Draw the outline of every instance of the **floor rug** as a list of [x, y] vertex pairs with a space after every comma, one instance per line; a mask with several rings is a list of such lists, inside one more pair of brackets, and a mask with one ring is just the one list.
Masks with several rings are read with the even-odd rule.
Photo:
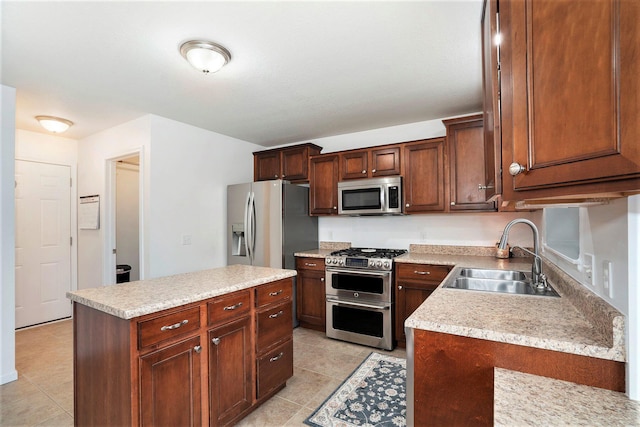
[[361, 426], [406, 426], [406, 360], [373, 352], [362, 363], [325, 401], [310, 417], [305, 420], [305, 424], [316, 427], [338, 426], [342, 427]]

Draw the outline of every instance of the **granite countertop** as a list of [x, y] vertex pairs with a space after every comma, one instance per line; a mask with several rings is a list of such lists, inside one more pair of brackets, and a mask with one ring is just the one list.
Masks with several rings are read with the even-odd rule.
[[640, 426], [640, 402], [632, 401], [623, 393], [573, 383], [504, 369], [496, 368], [494, 372], [494, 426], [505, 426], [532, 425], [535, 419], [535, 425], [548, 426], [558, 425], [587, 426]]
[[107, 313], [123, 319], [130, 319], [140, 316], [222, 295], [274, 281], [291, 277], [297, 274], [295, 270], [290, 270], [241, 265], [233, 265], [218, 268], [158, 278], [79, 290], [67, 293], [67, 297], [73, 301]]
[[[623, 315], [599, 298], [589, 297], [588, 291], [580, 289], [581, 285], [567, 277], [560, 278], [561, 272], [546, 263], [543, 270], [548, 274], [551, 284], [562, 297], [558, 298], [451, 289], [439, 287], [405, 322], [406, 327], [520, 345], [618, 361], [625, 361], [624, 328]], [[473, 256], [411, 252], [395, 259], [399, 263], [416, 263], [483, 268], [506, 269], [525, 271], [531, 268], [530, 260], [518, 258], [506, 259], [497, 259], [491, 256]]]
[[299, 257], [320, 258], [324, 258], [330, 255], [334, 250], [335, 249], [324, 249], [320, 248], [318, 249], [310, 250], [306, 250], [302, 252], [298, 252], [294, 253], [294, 256]]

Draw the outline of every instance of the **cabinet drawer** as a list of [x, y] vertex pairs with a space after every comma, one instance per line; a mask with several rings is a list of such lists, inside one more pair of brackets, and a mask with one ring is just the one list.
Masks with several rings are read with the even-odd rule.
[[137, 326], [138, 336], [138, 347], [140, 349], [193, 332], [198, 331], [200, 327], [200, 310], [199, 305], [146, 320], [138, 322]]
[[296, 258], [296, 269], [299, 270], [305, 269], [308, 270], [320, 270], [324, 271], [325, 267], [325, 258], [311, 258], [305, 257], [307, 258]]
[[257, 359], [257, 398], [259, 399], [275, 388], [284, 383], [293, 376], [293, 341], [289, 340]]
[[450, 272], [451, 268], [447, 266], [438, 266], [421, 264], [403, 263], [396, 263], [397, 271], [396, 279], [401, 280], [410, 280], [433, 281], [441, 282], [448, 274]]
[[293, 282], [291, 278], [287, 278], [271, 283], [259, 286], [256, 289], [256, 306], [261, 307], [269, 304], [281, 302], [287, 300], [291, 300], [292, 296]]
[[242, 291], [216, 298], [213, 300], [207, 303], [207, 318], [208, 325], [219, 324], [232, 319], [243, 316], [250, 312], [251, 308], [251, 291], [247, 289]]
[[291, 300], [287, 302], [258, 312], [257, 317], [257, 339], [256, 343], [258, 352], [262, 351], [292, 335], [293, 328], [292, 311], [292, 307]]

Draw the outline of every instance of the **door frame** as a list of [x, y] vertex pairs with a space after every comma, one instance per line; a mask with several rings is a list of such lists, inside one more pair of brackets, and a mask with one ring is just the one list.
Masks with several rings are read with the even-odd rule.
[[144, 280], [146, 276], [148, 269], [145, 259], [146, 259], [144, 201], [147, 196], [145, 190], [145, 164], [144, 147], [142, 146], [131, 150], [123, 152], [116, 156], [106, 159], [105, 164], [105, 208], [103, 250], [103, 284], [110, 285], [116, 283], [116, 255], [113, 251], [116, 246], [116, 166], [119, 161], [137, 155], [139, 159], [139, 177], [138, 181], [139, 189], [139, 195], [138, 199], [139, 209], [139, 264], [140, 280]]

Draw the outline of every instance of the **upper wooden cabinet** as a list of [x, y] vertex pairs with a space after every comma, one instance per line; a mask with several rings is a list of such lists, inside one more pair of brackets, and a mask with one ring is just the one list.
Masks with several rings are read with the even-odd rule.
[[596, 0], [581, 2], [546, 0], [526, 0], [522, 1], [499, 1], [500, 27], [503, 39], [500, 51], [502, 121], [503, 193], [506, 200], [517, 200], [603, 192], [640, 190], [640, 31], [640, 1]]
[[491, 211], [496, 210], [496, 203], [487, 201], [486, 191], [493, 189], [493, 184], [486, 185], [483, 121], [483, 115], [479, 114], [442, 121], [446, 128], [446, 141], [449, 171], [449, 211]]
[[254, 181], [260, 181], [278, 179], [293, 181], [308, 181], [308, 160], [311, 155], [319, 154], [323, 148], [309, 143], [278, 149], [254, 152]]
[[325, 154], [321, 155], [313, 156], [310, 160], [309, 178], [310, 182], [309, 203], [310, 203], [309, 209], [310, 215], [337, 215], [338, 199], [337, 186], [338, 180], [339, 158], [339, 154]]
[[485, 180], [486, 186], [485, 195], [487, 200], [497, 194], [502, 194], [502, 176], [501, 172], [502, 152], [500, 126], [500, 76], [498, 33], [498, 0], [485, 0], [482, 17], [482, 42], [483, 96], [483, 115]]
[[395, 145], [348, 151], [340, 153], [340, 180], [359, 179], [382, 176], [400, 175], [400, 145]]
[[404, 144], [402, 162], [404, 200], [405, 204], [405, 213], [415, 213], [441, 211], [445, 211], [445, 190], [444, 181], [445, 177], [444, 162], [444, 138], [434, 138]]

